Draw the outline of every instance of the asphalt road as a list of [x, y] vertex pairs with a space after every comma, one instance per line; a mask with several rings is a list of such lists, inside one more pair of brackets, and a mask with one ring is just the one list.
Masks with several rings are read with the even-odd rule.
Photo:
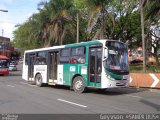
[[67, 87], [59, 86], [55, 86], [39, 87], [26, 83], [26, 81], [22, 80], [21, 75], [21, 65], [18, 65], [18, 71], [10, 72], [10, 76], [0, 76], [0, 114], [6, 113], [29, 114], [100, 114], [121, 113], [119, 114], [126, 113], [160, 113], [160, 90], [153, 90], [141, 88], [142, 89], [131, 88], [127, 88], [111, 89], [104, 92], [97, 90], [90, 90], [86, 93], [78, 94], [71, 90]]

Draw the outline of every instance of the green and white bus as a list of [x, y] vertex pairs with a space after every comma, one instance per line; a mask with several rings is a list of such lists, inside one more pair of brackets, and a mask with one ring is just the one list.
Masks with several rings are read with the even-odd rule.
[[80, 92], [84, 92], [87, 87], [99, 88], [102, 89], [118, 87], [127, 87], [129, 83], [129, 71], [128, 56], [127, 45], [123, 42], [112, 40], [93, 40], [95, 41], [84, 42], [59, 46], [56, 46], [45, 48], [30, 50], [25, 51], [24, 56], [22, 78], [27, 81], [35, 84], [40, 87], [45, 84], [56, 85], [64, 85], [69, 86], [75, 90], [73, 91]]

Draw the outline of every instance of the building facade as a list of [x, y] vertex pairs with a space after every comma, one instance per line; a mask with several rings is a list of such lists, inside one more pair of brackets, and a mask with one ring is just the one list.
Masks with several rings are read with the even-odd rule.
[[5, 37], [1, 36], [0, 37], [0, 55], [3, 55], [8, 57], [9, 59], [11, 56], [11, 51], [14, 51], [14, 47], [13, 49], [12, 45], [10, 41], [10, 38]]

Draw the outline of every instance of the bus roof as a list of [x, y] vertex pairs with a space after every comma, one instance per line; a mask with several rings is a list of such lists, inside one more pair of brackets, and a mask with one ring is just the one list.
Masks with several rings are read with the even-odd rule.
[[24, 51], [26, 52], [31, 52], [42, 51], [55, 49], [64, 48], [64, 45], [60, 45], [62, 46], [56, 46], [43, 48], [35, 49], [29, 50]]
[[77, 46], [90, 45], [95, 44], [102, 43], [102, 41], [104, 42], [104, 40], [93, 40], [93, 41], [82, 42], [78, 43], [68, 44], [64, 46], [67, 47], [72, 47]]
[[114, 41], [118, 42], [123, 43], [122, 41], [116, 40], [102, 39], [100, 40], [95, 40], [84, 42], [77, 43], [69, 44], [65, 45], [65, 47], [71, 47], [78, 46], [89, 45], [101, 43], [105, 45], [106, 41]]
[[57, 46], [55, 46], [44, 48], [42, 48], [30, 50], [26, 50], [25, 52], [31, 52], [42, 51], [56, 49], [65, 48], [77, 46], [88, 45], [96, 44], [101, 43], [105, 44], [106, 41], [116, 41], [120, 42], [122, 41], [114, 40], [103, 39], [101, 40], [95, 40], [84, 42], [69, 44]]

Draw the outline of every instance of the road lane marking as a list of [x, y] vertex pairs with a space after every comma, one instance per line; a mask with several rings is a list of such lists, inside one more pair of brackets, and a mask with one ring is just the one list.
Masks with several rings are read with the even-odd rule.
[[9, 87], [14, 87], [16, 86], [10, 85], [6, 85]]
[[82, 107], [86, 108], [87, 106], [76, 103], [65, 100], [61, 99], [56, 99], [59, 101], [71, 104]]
[[137, 98], [141, 98], [143, 97], [132, 95], [125, 95], [127, 96]]

